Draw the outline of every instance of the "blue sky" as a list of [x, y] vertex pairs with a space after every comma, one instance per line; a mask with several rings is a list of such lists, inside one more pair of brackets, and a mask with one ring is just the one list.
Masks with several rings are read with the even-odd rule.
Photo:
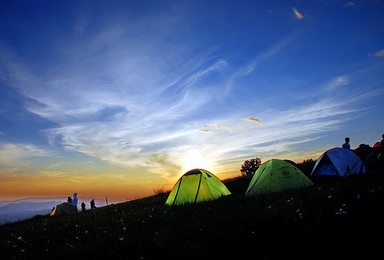
[[242, 161], [258, 156], [264, 161], [273, 158], [301, 160], [318, 157], [325, 150], [342, 144], [345, 136], [350, 136], [352, 148], [362, 143], [372, 144], [379, 140], [383, 131], [384, 63], [384, 1], [320, 1], [162, 1], [37, 1], [3, 1], [0, 5], [0, 175], [2, 186], [0, 199], [33, 196], [68, 195], [76, 191], [85, 196], [133, 197], [151, 193], [153, 188], [164, 186], [170, 188], [182, 173], [192, 168], [204, 167], [222, 178], [238, 176]]

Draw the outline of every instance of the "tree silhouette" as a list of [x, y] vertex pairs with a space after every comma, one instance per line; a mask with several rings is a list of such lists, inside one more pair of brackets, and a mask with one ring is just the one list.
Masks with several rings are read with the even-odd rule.
[[254, 174], [257, 169], [258, 169], [261, 164], [261, 159], [257, 157], [255, 158], [254, 158], [244, 161], [243, 165], [241, 167], [240, 171], [243, 176], [250, 176]]

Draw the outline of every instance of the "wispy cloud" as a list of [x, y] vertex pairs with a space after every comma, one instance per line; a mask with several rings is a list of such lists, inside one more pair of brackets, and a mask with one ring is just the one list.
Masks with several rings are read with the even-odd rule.
[[[359, 110], [350, 105], [355, 101], [346, 97], [341, 101], [320, 96], [316, 102], [308, 104], [298, 104], [293, 108], [279, 109], [271, 107], [266, 110], [259, 109], [258, 114], [262, 116], [263, 122], [256, 118], [239, 116], [237, 110], [225, 116], [216, 111], [207, 116], [208, 109], [215, 96], [209, 88], [205, 89], [200, 87], [206, 77], [228, 65], [220, 59], [212, 63], [202, 62], [200, 70], [180, 70], [183, 78], [177, 76], [166, 79], [160, 77], [155, 81], [148, 81], [144, 78], [140, 85], [151, 84], [142, 88], [131, 87], [123, 76], [105, 85], [91, 77], [84, 79], [75, 75], [63, 78], [56, 75], [44, 80], [18, 65], [17, 72], [28, 76], [19, 78], [17, 73], [12, 76], [17, 79], [16, 85], [32, 102], [27, 104], [28, 110], [58, 124], [58, 127], [45, 130], [51, 145], [61, 147], [65, 150], [79, 152], [97, 158], [101, 161], [127, 169], [144, 169], [148, 173], [154, 173], [164, 178], [170, 178], [178, 169], [182, 169], [186, 159], [179, 155], [197, 152], [218, 166], [242, 160], [250, 156], [250, 151], [260, 153], [264, 158], [278, 152], [289, 152], [293, 146], [303, 142], [310, 142], [314, 135], [337, 128], [340, 123], [354, 118]], [[272, 55], [276, 55], [282, 46], [280, 44], [238, 71], [237, 76], [244, 75], [253, 71], [258, 63]], [[325, 87], [335, 89], [350, 82], [348, 76], [341, 76], [330, 80]], [[120, 86], [120, 82], [128, 84], [126, 88]], [[156, 85], [160, 85], [161, 90], [157, 90]], [[242, 131], [233, 131], [241, 127]], [[172, 85], [168, 82], [177, 82]], [[218, 104], [213, 103], [212, 108]]]
[[384, 58], [384, 50], [380, 50], [380, 51], [374, 53], [370, 53], [369, 56], [374, 57], [379, 57]]
[[[178, 21], [171, 18], [161, 17], [166, 19], [133, 21], [129, 26], [109, 21], [92, 34], [73, 42], [69, 40], [56, 51], [66, 58], [65, 62], [53, 65], [43, 73], [36, 69], [29, 68], [17, 57], [10, 55], [2, 57], [2, 67], [7, 69], [7, 76], [12, 79], [10, 84], [26, 96], [26, 110], [54, 123], [58, 127], [43, 130], [51, 146], [88, 155], [109, 164], [134, 171], [150, 173], [166, 178], [180, 170], [187, 159], [180, 155], [197, 154], [219, 165], [241, 161], [255, 151], [266, 158], [279, 150], [286, 152], [292, 150], [292, 146], [313, 140], [317, 134], [337, 128], [340, 123], [352, 118], [359, 111], [348, 106], [353, 102], [345, 97], [342, 102], [320, 96], [312, 103], [302, 102], [293, 107], [260, 106], [255, 105], [246, 109], [228, 109], [229, 105], [244, 107], [244, 100], [229, 100], [229, 92], [236, 89], [238, 82], [253, 73], [265, 62], [277, 56], [293, 41], [295, 37], [285, 37], [237, 65], [220, 53], [197, 52], [194, 45], [170, 45], [168, 41], [174, 38], [173, 31], [180, 27]], [[342, 76], [329, 81], [326, 88], [335, 89], [348, 83], [348, 76]], [[295, 7], [294, 12], [298, 19], [305, 18]], [[27, 154], [35, 152], [32, 148], [21, 147]], [[251, 114], [260, 116], [263, 122], [253, 117], [243, 118]], [[82, 31], [88, 22], [83, 21], [78, 30]], [[18, 152], [18, 157], [23, 156], [20, 146]]]
[[230, 127], [224, 124], [210, 124], [207, 126], [211, 126], [218, 130], [227, 130], [229, 132], [233, 132], [234, 130]]
[[339, 76], [333, 79], [327, 83], [324, 87], [325, 90], [329, 91], [333, 91], [338, 89], [339, 87], [344, 86], [349, 84], [349, 76], [345, 75], [341, 76]]
[[287, 37], [277, 43], [270, 48], [264, 51], [244, 65], [237, 68], [234, 71], [228, 78], [226, 86], [226, 93], [228, 94], [236, 85], [236, 80], [240, 79], [249, 75], [255, 71], [258, 66], [267, 60], [279, 54], [293, 39], [292, 37]]
[[303, 14], [298, 11], [294, 6], [292, 9], [297, 19], [303, 19], [304, 18]]
[[345, 7], [352, 7], [356, 5], [356, 3], [354, 2], [349, 2], [343, 5]]
[[263, 124], [261, 121], [255, 118], [249, 117], [242, 119], [247, 122], [250, 122], [258, 124]]
[[213, 132], [207, 129], [197, 129], [196, 131], [204, 133], [211, 133]]
[[2, 168], [13, 169], [18, 172], [23, 171], [32, 170], [31, 167], [34, 166], [40, 162], [49, 158], [56, 158], [55, 154], [50, 151], [28, 144], [0, 143], [0, 167]]

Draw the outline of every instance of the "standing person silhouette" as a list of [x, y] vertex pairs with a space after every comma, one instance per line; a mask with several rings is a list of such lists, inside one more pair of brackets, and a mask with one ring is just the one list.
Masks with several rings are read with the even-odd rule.
[[95, 203], [93, 198], [90, 202], [91, 209], [92, 209], [96, 208]]
[[344, 148], [350, 150], [350, 146], [349, 141], [350, 143], [350, 139], [351, 138], [347, 137], [345, 138], [345, 142], [342, 146], [342, 148]]
[[75, 193], [73, 194], [72, 205], [74, 209], [75, 214], [77, 214], [77, 204], [78, 202], [77, 193]]
[[378, 158], [380, 162], [382, 165], [383, 168], [384, 166], [384, 134], [382, 134], [382, 140], [380, 142], [379, 153]]
[[82, 211], [83, 213], [86, 209], [85, 210], [86, 206], [84, 202], [83, 201], [81, 205]]

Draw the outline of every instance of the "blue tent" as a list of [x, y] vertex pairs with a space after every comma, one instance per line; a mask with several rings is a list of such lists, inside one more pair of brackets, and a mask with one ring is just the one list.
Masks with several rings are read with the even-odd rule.
[[366, 172], [366, 169], [363, 163], [358, 156], [349, 149], [339, 148], [335, 147], [325, 152], [320, 156], [315, 165], [312, 171], [311, 176], [315, 176], [330, 175], [343, 177], [355, 174], [362, 174]]

